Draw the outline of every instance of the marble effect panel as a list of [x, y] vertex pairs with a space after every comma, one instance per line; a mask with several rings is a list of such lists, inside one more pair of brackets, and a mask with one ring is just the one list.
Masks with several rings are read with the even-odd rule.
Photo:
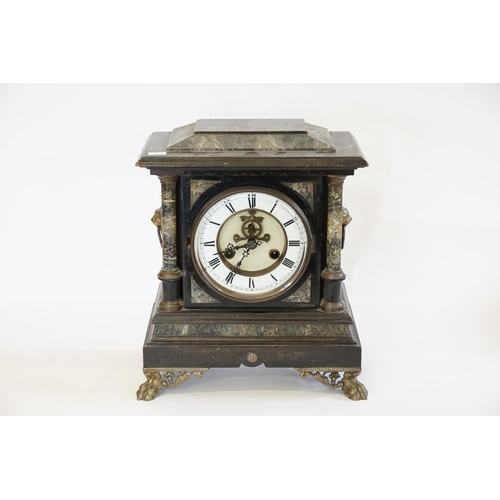
[[348, 324], [296, 324], [280, 324], [276, 325], [260, 324], [209, 324], [205, 325], [195, 324], [156, 324], [154, 330], [153, 336], [157, 338], [197, 336], [196, 337], [299, 337], [325, 337], [348, 341], [352, 341]]
[[203, 290], [193, 278], [191, 278], [191, 299], [192, 303], [199, 304], [216, 303], [220, 303], [221, 301], [213, 297]]
[[330, 135], [326, 128], [310, 124], [305, 124], [304, 133], [282, 133], [278, 131], [271, 133], [263, 131], [255, 131], [251, 133], [242, 133], [235, 124], [224, 131], [195, 131], [195, 123], [173, 129], [166, 151], [182, 151], [186, 152], [209, 151], [272, 151], [276, 152], [293, 151], [308, 151], [335, 152], [335, 148]]
[[314, 209], [314, 184], [311, 182], [283, 182], [283, 184], [296, 192], [306, 200], [309, 205], [311, 209]]
[[327, 252], [326, 259], [327, 269], [331, 271], [339, 271], [341, 267], [342, 228], [342, 195], [343, 187], [342, 182], [330, 182], [328, 188], [328, 208], [327, 231]]
[[296, 292], [282, 300], [282, 302], [301, 303], [310, 303], [311, 299], [311, 278], [309, 277], [304, 283]]
[[177, 232], [176, 209], [176, 178], [168, 179], [161, 178], [162, 203], [161, 212], [161, 231], [162, 241], [163, 263], [163, 270], [168, 271], [174, 271], [178, 269], [177, 260]]
[[220, 183], [220, 181], [216, 181], [203, 179], [197, 180], [190, 180], [190, 195], [191, 207], [193, 207], [195, 203], [204, 192], [211, 187], [215, 185]]

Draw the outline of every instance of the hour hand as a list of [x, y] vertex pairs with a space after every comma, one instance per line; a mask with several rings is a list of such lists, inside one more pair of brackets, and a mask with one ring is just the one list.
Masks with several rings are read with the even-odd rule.
[[247, 248], [248, 244], [248, 243], [241, 245], [235, 246], [230, 243], [226, 247], [223, 251], [217, 252], [213, 255], [219, 255], [223, 254], [225, 258], [229, 259], [234, 257], [236, 252], [236, 250], [243, 248]]

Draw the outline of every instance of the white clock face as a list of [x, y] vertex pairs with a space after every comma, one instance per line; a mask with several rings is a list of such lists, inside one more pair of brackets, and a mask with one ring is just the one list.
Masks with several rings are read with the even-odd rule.
[[223, 296], [242, 302], [254, 302], [273, 298], [285, 292], [299, 280], [308, 264], [311, 249], [309, 224], [299, 207], [290, 199], [279, 192], [269, 189], [255, 187], [233, 189], [223, 192], [205, 205], [195, 221], [191, 240], [193, 261], [196, 269], [203, 280]]

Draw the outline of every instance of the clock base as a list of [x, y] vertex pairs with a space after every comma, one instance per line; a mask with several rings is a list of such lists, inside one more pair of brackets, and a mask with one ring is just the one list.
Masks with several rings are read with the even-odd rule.
[[301, 310], [253, 312], [219, 311], [215, 316], [209, 311], [184, 310], [168, 313], [161, 311], [161, 287], [151, 315], [143, 349], [144, 373], [147, 379], [137, 391], [137, 399], [148, 401], [154, 399], [164, 387], [175, 387], [194, 375], [200, 377], [210, 368], [249, 366], [254, 367], [263, 364], [267, 367], [282, 367], [295, 368], [303, 379], [309, 375], [328, 387], [341, 388], [350, 400], [362, 400], [367, 398], [367, 390], [356, 378], [361, 372], [361, 347], [355, 323], [343, 283], [341, 297], [346, 309], [337, 313], [327, 313], [320, 310]]
[[[329, 388], [341, 388], [349, 399], [358, 401], [367, 399], [368, 393], [364, 385], [357, 380], [357, 376], [362, 372], [358, 369], [336, 368], [295, 368], [303, 379], [309, 374]], [[201, 377], [208, 368], [149, 368], [143, 370], [147, 380], [139, 388], [136, 395], [138, 400], [150, 401], [156, 398], [164, 387], [174, 387], [180, 385], [193, 375]], [[340, 376], [341, 371], [344, 373], [342, 379]]]

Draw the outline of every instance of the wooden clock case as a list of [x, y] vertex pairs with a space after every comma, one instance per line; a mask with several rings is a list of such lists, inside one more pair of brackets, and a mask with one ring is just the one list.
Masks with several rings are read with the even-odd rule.
[[[136, 393], [139, 400], [152, 400], [164, 388], [178, 385], [194, 375], [201, 376], [211, 367], [267, 366], [296, 368], [302, 377], [310, 375], [329, 387], [340, 387], [349, 398], [354, 400], [367, 399], [367, 390], [356, 378], [361, 371], [361, 345], [343, 282], [345, 278], [340, 262], [346, 226], [351, 219], [342, 204], [343, 181], [357, 169], [368, 166], [354, 137], [348, 132], [334, 132], [297, 120], [199, 120], [195, 123], [166, 132], [155, 132], [149, 137], [136, 165], [147, 168], [161, 182], [162, 204], [155, 218], [162, 247], [162, 267], [158, 275], [161, 282], [151, 314], [143, 348], [144, 373], [147, 380]], [[246, 186], [278, 191], [294, 202], [304, 213], [311, 227], [312, 245], [307, 269], [295, 285], [280, 296], [259, 303], [236, 301], [217, 293], [196, 273], [190, 248], [193, 224], [200, 210], [221, 192]]]

